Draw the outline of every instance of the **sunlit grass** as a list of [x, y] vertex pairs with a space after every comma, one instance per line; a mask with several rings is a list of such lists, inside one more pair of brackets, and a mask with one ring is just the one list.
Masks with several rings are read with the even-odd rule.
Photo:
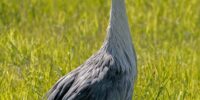
[[[1, 0], [0, 3], [0, 99], [3, 100], [35, 100], [40, 99], [59, 78], [78, 66], [99, 49], [105, 37], [109, 16], [110, 0], [53, 0]], [[140, 100], [199, 100], [200, 98], [200, 45], [200, 0], [194, 0], [126, 0], [128, 17], [133, 39], [137, 53], [138, 59], [138, 78], [135, 86], [133, 99]]]

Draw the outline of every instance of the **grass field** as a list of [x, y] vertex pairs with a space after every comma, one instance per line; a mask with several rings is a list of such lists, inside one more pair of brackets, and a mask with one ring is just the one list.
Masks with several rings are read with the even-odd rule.
[[[105, 37], [109, 16], [110, 0], [0, 0], [0, 100], [39, 100], [58, 79], [84, 62], [89, 57], [99, 49]], [[133, 39], [138, 57], [138, 75], [137, 82], [135, 86], [134, 100], [200, 100], [200, 4], [200, 0], [126, 0], [128, 17]]]

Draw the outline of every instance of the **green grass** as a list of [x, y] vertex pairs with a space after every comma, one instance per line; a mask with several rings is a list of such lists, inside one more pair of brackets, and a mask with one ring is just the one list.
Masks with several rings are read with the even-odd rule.
[[[36, 100], [41, 98], [58, 79], [84, 62], [89, 57], [99, 49], [105, 37], [109, 16], [110, 0], [26, 0], [1, 0], [0, 3], [0, 100]], [[132, 36], [138, 56], [138, 76], [133, 99], [138, 100], [200, 100], [200, 13], [200, 0], [126, 0], [130, 27], [131, 27]]]

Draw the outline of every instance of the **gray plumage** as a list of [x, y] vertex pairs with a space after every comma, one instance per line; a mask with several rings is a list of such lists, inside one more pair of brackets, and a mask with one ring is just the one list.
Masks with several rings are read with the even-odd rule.
[[59, 80], [57, 82], [49, 91], [47, 95], [48, 100], [131, 100], [132, 98], [134, 83], [137, 73], [136, 60], [136, 56], [132, 42], [130, 31], [128, 24], [125, 6], [125, 0], [112, 0], [110, 23], [108, 28], [107, 37], [103, 45], [99, 51], [88, 59], [87, 61], [76, 69], [64, 76]]

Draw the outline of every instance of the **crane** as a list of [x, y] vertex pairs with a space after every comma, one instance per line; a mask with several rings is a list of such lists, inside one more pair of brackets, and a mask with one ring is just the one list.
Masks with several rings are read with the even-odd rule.
[[136, 55], [132, 41], [129, 28], [125, 5], [125, 0], [112, 0], [109, 25], [107, 31], [107, 36], [101, 48], [87, 60], [81, 65], [58, 80], [52, 88], [48, 92], [46, 96], [48, 100], [132, 100], [134, 84], [137, 74], [137, 62]]

